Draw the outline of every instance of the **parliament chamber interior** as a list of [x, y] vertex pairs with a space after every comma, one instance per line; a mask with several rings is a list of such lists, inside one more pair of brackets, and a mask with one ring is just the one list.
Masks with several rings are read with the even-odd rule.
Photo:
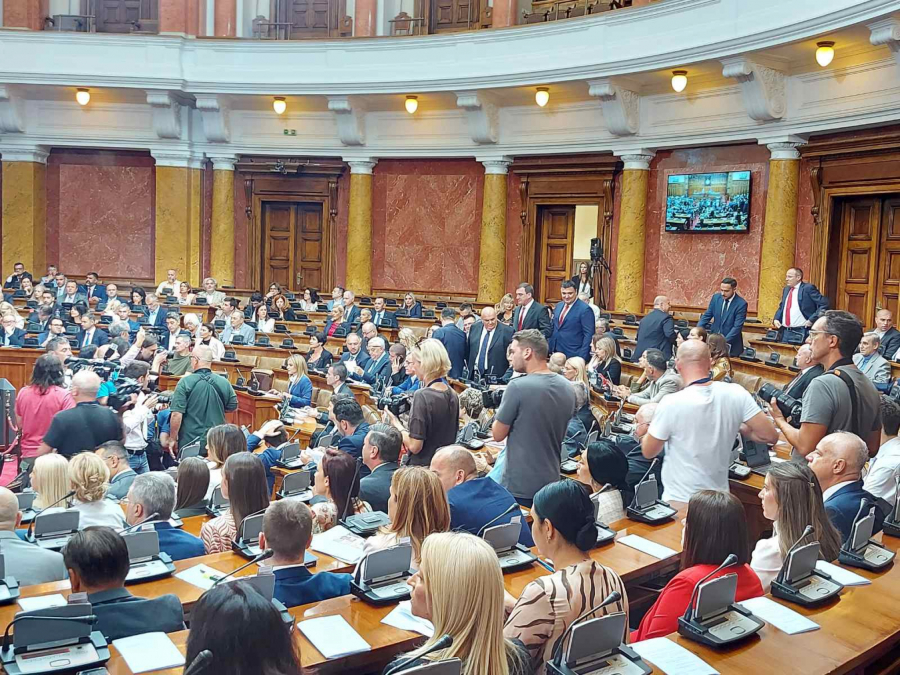
[[709, 674], [887, 675], [900, 669], [900, 342], [900, 1], [889, 0], [0, 0], [0, 623], [5, 629], [0, 662], [3, 673], [250, 675], [418, 673], [436, 675]]

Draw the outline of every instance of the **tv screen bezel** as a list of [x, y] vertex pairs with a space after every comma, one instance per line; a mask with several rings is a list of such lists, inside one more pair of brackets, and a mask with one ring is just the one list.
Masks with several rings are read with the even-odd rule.
[[[666, 176], [665, 187], [665, 200], [663, 212], [663, 233], [677, 235], [706, 234], [718, 235], [725, 234], [734, 234], [741, 235], [749, 233], [752, 216], [753, 172], [749, 168], [723, 171], [708, 171], [692, 173], [671, 173]], [[749, 173], [748, 204], [748, 215], [746, 228], [742, 230], [726, 229], [670, 230], [667, 223], [668, 202], [670, 178], [674, 176], [685, 176], [689, 180], [695, 176], [706, 176], [716, 174], [730, 174], [743, 172]]]

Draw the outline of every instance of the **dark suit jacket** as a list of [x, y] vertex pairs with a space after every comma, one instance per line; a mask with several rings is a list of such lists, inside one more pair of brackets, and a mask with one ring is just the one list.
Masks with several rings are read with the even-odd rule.
[[449, 372], [449, 377], [456, 379], [460, 377], [465, 366], [466, 361], [467, 343], [467, 337], [464, 331], [463, 331], [453, 324], [449, 324], [438, 329], [434, 332], [433, 337], [442, 343], [447, 351], [451, 364], [451, 368]]
[[15, 327], [13, 333], [9, 336], [8, 341], [4, 330], [0, 329], [0, 346], [15, 346], [22, 347], [24, 344], [24, 340], [26, 335], [26, 331]]
[[160, 551], [167, 553], [173, 561], [205, 555], [203, 540], [181, 529], [175, 528], [168, 522], [158, 522], [153, 524], [158, 536]]
[[736, 294], [732, 297], [730, 306], [727, 315], [723, 316], [723, 312], [725, 300], [720, 293], [716, 293], [711, 299], [707, 309], [700, 318], [699, 326], [707, 329], [711, 332], [722, 334], [730, 346], [730, 355], [734, 357], [739, 356], [744, 350], [742, 330], [747, 314], [747, 301]]
[[321, 356], [318, 360], [309, 359], [307, 363], [310, 369], [325, 370], [333, 363], [333, 354], [326, 349], [323, 349]]
[[89, 288], [85, 285], [85, 294], [89, 300], [93, 297], [97, 298], [99, 302], [106, 302], [108, 298], [105, 286], [101, 284], [98, 284], [93, 287]]
[[88, 599], [92, 606], [92, 612], [98, 617], [95, 629], [100, 631], [109, 641], [150, 632], [162, 632], [166, 633], [184, 630], [184, 618], [181, 602], [177, 596], [170, 594], [151, 599], [137, 598], [124, 588], [89, 594]]
[[563, 352], [567, 358], [578, 356], [582, 358], [587, 362], [590, 360], [591, 344], [595, 329], [594, 314], [590, 307], [580, 299], [576, 299], [566, 316], [562, 327], [559, 323], [560, 316], [565, 306], [565, 302], [560, 302], [556, 305], [551, 322], [552, 326], [552, 334], [549, 340], [549, 346], [550, 352]]
[[667, 360], [671, 358], [673, 345], [676, 339], [676, 331], [673, 317], [663, 310], [655, 308], [640, 321], [637, 334], [637, 341], [632, 359], [636, 362], [645, 350], [652, 348], [659, 349]]
[[[522, 329], [537, 329], [549, 340], [553, 332], [551, 324], [550, 314], [546, 306], [534, 301], [526, 314], [522, 324]], [[519, 322], [519, 316], [523, 307], [517, 306], [514, 311], [512, 325], [514, 332], [518, 332]]]
[[[394, 312], [388, 311], [386, 308], [382, 313], [381, 321], [383, 322], [387, 321], [389, 326], [394, 327], [398, 327], [398, 323]], [[374, 323], [377, 316], [377, 312], [373, 309], [375, 308], [370, 308], [372, 312], [373, 321]], [[376, 323], [376, 326], [381, 326], [381, 323]]]
[[[408, 314], [406, 315], [410, 318], [422, 318], [422, 307], [421, 303], [417, 301], [412, 307], [408, 309]], [[400, 309], [407, 309], [404, 304]]]
[[783, 392], [798, 400], [801, 400], [805, 391], [813, 380], [824, 372], [824, 368], [821, 364], [817, 364], [805, 372], [799, 375], [786, 386]]
[[[371, 360], [367, 352], [363, 348], [362, 347], [355, 357], [356, 364], [364, 368], [365, 368], [366, 364]], [[345, 363], [350, 359], [351, 355], [349, 351], [344, 351], [341, 356], [340, 361]]]
[[351, 324], [360, 320], [360, 316], [361, 310], [358, 305], [354, 304], [348, 312], [345, 306], [343, 319], [344, 323]]
[[860, 508], [862, 499], [866, 499], [871, 506], [875, 506], [875, 523], [873, 534], [881, 531], [885, 515], [877, 499], [870, 493], [863, 489], [863, 481], [859, 480], [842, 487], [828, 498], [824, 503], [826, 511], [832, 523], [840, 532], [843, 542], [850, 537], [854, 520]]
[[890, 330], [886, 332], [882, 339], [879, 351], [889, 362], [900, 348], [900, 332], [893, 325]]
[[[451, 517], [450, 530], [455, 531], [463, 530], [479, 537], [481, 528], [505, 511], [515, 503], [515, 499], [509, 491], [490, 477], [472, 479], [453, 487], [447, 494]], [[509, 523], [513, 517], [520, 516], [522, 527], [519, 538], [519, 543], [530, 548], [534, 544], [529, 527], [520, 513], [513, 511], [506, 516], [499, 518], [493, 525]]]
[[[512, 338], [513, 332], [511, 327], [498, 322], [491, 340], [486, 357], [486, 371], [482, 374], [487, 375], [492, 374], [499, 378], [505, 373], [509, 366], [506, 352]], [[471, 377], [476, 369], [480, 344], [484, 326], [483, 322], [476, 322], [470, 329], [468, 336], [468, 350], [467, 367]]]
[[[334, 444], [337, 448], [351, 455], [355, 460], [361, 457], [364, 440], [371, 426], [366, 422], [361, 422], [351, 435], [342, 437]], [[363, 464], [360, 468], [360, 477], [368, 476], [371, 473], [367, 466]]]
[[375, 384], [377, 380], [383, 381], [391, 379], [391, 363], [388, 355], [385, 351], [377, 361], [370, 358], [365, 364], [358, 363], [364, 370], [361, 376], [350, 374], [350, 378], [363, 381], [369, 384]]
[[[801, 282], [798, 288], [799, 297], [798, 302], [801, 311], [808, 321], [814, 323], [825, 311], [829, 309], [829, 303], [828, 299], [821, 295], [815, 285], [805, 282]], [[783, 313], [786, 300], [790, 289], [787, 287], [784, 287], [780, 304], [775, 314], [774, 319], [783, 323]]]
[[389, 462], [378, 466], [372, 473], [361, 480], [359, 496], [361, 500], [368, 502], [374, 511], [379, 511], [387, 513], [388, 501], [390, 494], [390, 487], [393, 474], [400, 467], [394, 462]]
[[165, 319], [170, 311], [178, 311], [177, 307], [170, 309], [162, 305], [160, 305], [154, 322], [150, 323], [150, 311], [148, 307], [144, 307], [143, 311], [148, 320], [148, 324], [161, 327], [165, 327]]
[[[92, 338], [90, 343], [99, 346], [105, 345], [109, 342], [109, 338], [108, 334], [97, 326], [95, 326]], [[85, 330], [79, 330], [77, 337], [77, 343], [79, 347], [82, 346], [85, 334]]]
[[275, 570], [275, 579], [274, 598], [280, 601], [288, 608], [338, 597], [349, 594], [352, 575], [344, 573], [337, 573], [327, 572], [312, 574], [305, 566], [298, 566]]

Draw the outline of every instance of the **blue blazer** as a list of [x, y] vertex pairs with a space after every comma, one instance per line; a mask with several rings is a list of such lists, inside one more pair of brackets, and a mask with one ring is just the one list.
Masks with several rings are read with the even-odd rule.
[[329, 599], [349, 594], [352, 575], [344, 573], [325, 572], [313, 574], [303, 566], [298, 566], [275, 570], [275, 579], [274, 598], [280, 601], [288, 608]]
[[[823, 313], [829, 309], [829, 303], [828, 299], [821, 295], [815, 285], [805, 282], [801, 282], [798, 288], [798, 303], [801, 311], [807, 320], [814, 323]], [[783, 313], [788, 293], [790, 289], [786, 286], [783, 290], [781, 302], [774, 316], [774, 319], [783, 323]]]
[[[368, 362], [371, 360], [367, 352], [362, 347], [355, 357], [355, 361], [360, 367], [365, 368]], [[340, 361], [345, 364], [350, 359], [351, 355], [349, 351], [344, 351], [341, 356]]]
[[344, 323], [348, 324], [348, 328], [349, 330], [349, 325], [360, 320], [361, 308], [357, 305], [355, 303], [348, 313], [346, 307], [344, 309], [344, 314], [343, 319]]
[[394, 395], [406, 393], [413, 393], [421, 388], [421, 381], [414, 376], [408, 376], [401, 384], [392, 388], [391, 393]]
[[[366, 436], [371, 426], [366, 422], [361, 422], [351, 435], [342, 437], [336, 444], [337, 448], [351, 455], [355, 460], [361, 457], [363, 445]], [[364, 464], [360, 469], [360, 476], [365, 476], [372, 473]]]
[[[492, 479], [486, 477], [469, 480], [450, 489], [447, 494], [451, 517], [450, 529], [454, 531], [465, 531], [478, 536], [482, 527], [517, 502], [508, 490]], [[519, 538], [519, 543], [530, 548], [534, 545], [530, 527], [522, 515], [521, 520], [522, 529]], [[492, 525], [509, 523], [519, 513], [513, 512], [499, 519]]]
[[165, 319], [170, 311], [178, 311], [177, 307], [172, 309], [159, 305], [155, 321], [150, 322], [150, 312], [149, 308], [145, 306], [143, 309], [145, 315], [148, 319], [148, 324], [153, 326], [164, 327], [165, 325]]
[[465, 366], [467, 347], [467, 338], [466, 333], [453, 324], [449, 324], [438, 329], [434, 332], [433, 337], [443, 344], [448, 354], [451, 364], [451, 368], [449, 372], [449, 377], [455, 379], [460, 377]]
[[370, 358], [364, 366], [360, 362], [356, 362], [365, 369], [361, 376], [350, 373], [349, 377], [356, 380], [361, 380], [369, 384], [375, 384], [376, 379], [385, 380], [389, 380], [392, 374], [390, 359], [385, 351], [377, 361]]
[[743, 350], [743, 344], [742, 329], [746, 319], [747, 309], [747, 301], [735, 293], [732, 299], [727, 316], [722, 316], [725, 301], [721, 293], [716, 293], [711, 299], [707, 309], [700, 318], [698, 325], [714, 333], [721, 333], [729, 344], [730, 348], [730, 355], [734, 357], [739, 356]]
[[106, 302], [108, 299], [108, 297], [105, 286], [101, 284], [97, 284], [97, 285], [93, 287], [93, 296], [88, 295], [91, 290], [86, 285], [84, 291], [89, 301], [93, 297], [97, 298], [99, 302]]
[[293, 408], [299, 408], [311, 405], [311, 400], [313, 387], [310, 379], [306, 376], [301, 376], [295, 383], [291, 385], [288, 391], [290, 395], [290, 406]]
[[[108, 334], [98, 326], [95, 326], [93, 335], [90, 344], [101, 346], [106, 344], [110, 341]], [[80, 348], [82, 346], [85, 334], [85, 330], [79, 330], [77, 337], [77, 343]]]
[[[411, 309], [409, 308], [407, 316], [411, 318], [422, 318], [422, 306], [420, 301], [416, 301]], [[402, 308], [405, 309], [405, 304]]]
[[153, 523], [159, 539], [160, 551], [167, 553], [173, 561], [196, 557], [205, 555], [204, 545], [201, 539], [181, 529], [175, 528], [168, 522]]
[[[264, 466], [269, 493], [273, 490], [275, 476], [271, 471], [272, 467], [281, 459], [282, 452], [280, 447], [267, 447], [261, 452], [257, 454]], [[247, 451], [254, 452], [262, 443], [262, 439], [254, 434], [250, 434], [247, 438]]]
[[562, 352], [568, 357], [581, 356], [587, 363], [591, 359], [591, 343], [595, 329], [594, 314], [590, 307], [580, 299], [576, 299], [568, 313], [562, 326], [559, 325], [559, 319], [565, 306], [565, 302], [559, 302], [556, 306], [552, 319], [552, 332], [549, 342], [550, 352]]
[[24, 340], [27, 332], [23, 329], [15, 328], [13, 332], [9, 337], [9, 345], [6, 344], [6, 337], [4, 332], [0, 329], [0, 346], [16, 346], [20, 347], [24, 346]]
[[859, 511], [862, 499], [866, 499], [870, 505], [876, 506], [875, 515], [875, 523], [873, 534], [881, 531], [885, 515], [877, 499], [863, 488], [863, 480], [858, 480], [841, 488], [829, 497], [824, 503], [826, 511], [832, 523], [840, 532], [843, 542], [850, 537], [854, 519]]
[[672, 347], [676, 340], [676, 331], [673, 317], [660, 309], [654, 309], [640, 321], [637, 334], [637, 341], [633, 355], [633, 361], [637, 362], [640, 356], [648, 349], [652, 348], [659, 349], [667, 360], [672, 356]]
[[[381, 321], [387, 321], [391, 327], [398, 328], [398, 323], [394, 312], [385, 309], [382, 313]], [[372, 313], [374, 323], [377, 313], [373, 308], [370, 308]]]

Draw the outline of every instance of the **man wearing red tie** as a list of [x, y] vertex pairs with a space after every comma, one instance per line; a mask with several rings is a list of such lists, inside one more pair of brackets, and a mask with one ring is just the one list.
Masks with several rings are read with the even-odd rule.
[[550, 315], [546, 307], [534, 300], [534, 289], [532, 285], [527, 283], [522, 283], [517, 286], [515, 293], [515, 298], [517, 306], [514, 312], [512, 326], [516, 332], [527, 329], [537, 329], [549, 340], [552, 335], [552, 331]]
[[789, 328], [802, 330], [804, 340], [812, 324], [829, 308], [828, 299], [822, 296], [814, 284], [803, 282], [803, 271], [799, 268], [790, 268], [786, 274], [786, 284], [779, 307], [775, 314], [773, 324], [776, 329]]
[[576, 285], [570, 281], [564, 281], [561, 285], [561, 292], [562, 302], [557, 304], [551, 321], [552, 333], [549, 343], [550, 352], [562, 352], [569, 358], [576, 356], [582, 357], [586, 362], [590, 360], [591, 343], [594, 332], [594, 314], [588, 305], [577, 298], [577, 292]]

